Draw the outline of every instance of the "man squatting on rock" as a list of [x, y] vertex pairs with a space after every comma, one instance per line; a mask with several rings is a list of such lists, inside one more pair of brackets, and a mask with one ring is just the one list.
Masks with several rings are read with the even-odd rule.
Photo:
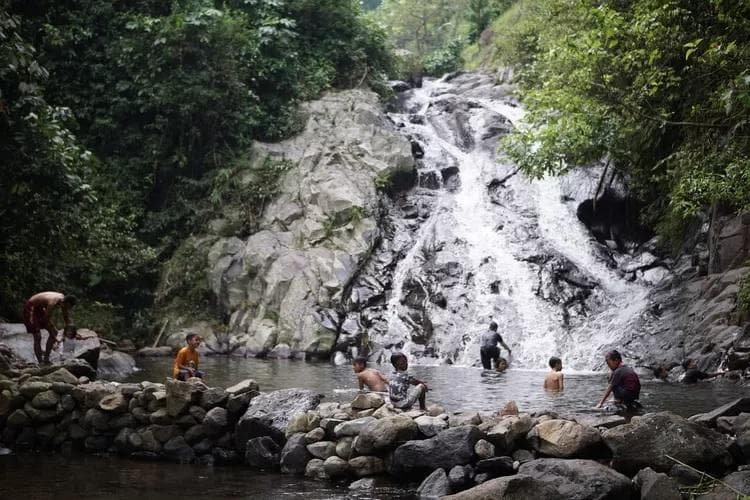
[[388, 385], [390, 401], [394, 407], [404, 410], [409, 410], [418, 400], [421, 411], [426, 409], [425, 396], [428, 389], [425, 383], [412, 376], [407, 372], [408, 366], [408, 358], [402, 353], [398, 352], [391, 355], [391, 362], [396, 371], [390, 379]]
[[[48, 364], [50, 354], [58, 340], [58, 332], [51, 320], [53, 311], [59, 306], [62, 312], [64, 323], [64, 336], [71, 339], [76, 337], [76, 329], [70, 322], [70, 310], [76, 303], [76, 298], [71, 295], [67, 295], [57, 292], [48, 291], [35, 294], [26, 301], [23, 310], [23, 320], [28, 333], [33, 334], [34, 350], [37, 360], [41, 364]], [[41, 341], [41, 329], [47, 329], [48, 336], [44, 352], [42, 354]]]
[[511, 350], [504, 342], [501, 336], [497, 331], [498, 325], [495, 321], [491, 321], [488, 330], [481, 335], [480, 344], [480, 355], [483, 368], [488, 370], [492, 368], [491, 361], [494, 360], [496, 366], [499, 364], [500, 354], [498, 343], [505, 349], [508, 351], [508, 355], [510, 358]]
[[624, 405], [629, 409], [636, 409], [642, 407], [638, 401], [640, 392], [640, 383], [639, 378], [635, 371], [630, 367], [623, 364], [621, 355], [618, 351], [613, 350], [605, 355], [605, 362], [612, 371], [609, 378], [609, 384], [607, 390], [598, 407], [602, 406], [612, 392], [614, 394], [615, 404]]
[[199, 354], [197, 350], [202, 340], [200, 336], [194, 333], [189, 333], [186, 337], [187, 346], [182, 348], [177, 354], [173, 367], [173, 379], [184, 381], [191, 377], [204, 378], [204, 372], [198, 369], [199, 363]]

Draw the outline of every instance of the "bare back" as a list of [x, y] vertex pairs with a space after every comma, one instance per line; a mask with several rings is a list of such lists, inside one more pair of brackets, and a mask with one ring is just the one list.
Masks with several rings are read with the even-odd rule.
[[49, 291], [45, 292], [41, 292], [34, 295], [27, 300], [35, 307], [45, 307], [49, 309], [57, 305], [63, 301], [65, 297], [62, 293], [56, 292]]
[[387, 380], [381, 372], [371, 368], [367, 368], [357, 374], [357, 378], [360, 383], [360, 386], [364, 385], [371, 391], [380, 392], [384, 392], [387, 390], [386, 386]]
[[543, 386], [545, 390], [556, 391], [563, 390], [563, 373], [558, 371], [553, 371], [548, 373], [545, 377]]

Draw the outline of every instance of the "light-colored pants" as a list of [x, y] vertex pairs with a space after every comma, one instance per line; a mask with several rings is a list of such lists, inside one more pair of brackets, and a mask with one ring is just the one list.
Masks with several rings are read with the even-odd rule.
[[399, 401], [392, 401], [392, 405], [396, 408], [405, 410], [409, 410], [420, 398], [426, 391], [426, 386], [423, 384], [418, 384], [418, 385], [410, 387], [407, 392], [407, 396], [403, 399]]

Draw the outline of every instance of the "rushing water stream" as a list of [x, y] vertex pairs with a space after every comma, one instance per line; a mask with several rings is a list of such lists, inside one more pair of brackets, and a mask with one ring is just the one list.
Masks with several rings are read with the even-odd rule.
[[[477, 365], [479, 336], [492, 318], [500, 324], [500, 332], [513, 349], [513, 367], [542, 370], [551, 355], [561, 356], [568, 367], [589, 370], [600, 367], [602, 350], [628, 335], [629, 324], [647, 307], [647, 286], [628, 281], [608, 266], [600, 248], [576, 216], [576, 205], [593, 193], [584, 177], [550, 178], [532, 181], [521, 174], [511, 175], [516, 167], [495, 152], [500, 134], [522, 120], [522, 112], [509, 98], [498, 94], [494, 82], [470, 74], [450, 81], [426, 81], [423, 88], [410, 91], [402, 113], [391, 114], [392, 119], [421, 144], [425, 156], [419, 161], [420, 178], [445, 179], [447, 170], [457, 170], [458, 186], [442, 185], [416, 190], [410, 195], [431, 209], [412, 239], [412, 245], [395, 270], [387, 313], [387, 329], [372, 335], [371, 340], [382, 346], [397, 345], [421, 364], [434, 364], [444, 360], [461, 365]], [[427, 289], [427, 300], [413, 299], [419, 287]], [[443, 304], [433, 298], [438, 296], [445, 300]], [[579, 195], [575, 202], [569, 193]]]

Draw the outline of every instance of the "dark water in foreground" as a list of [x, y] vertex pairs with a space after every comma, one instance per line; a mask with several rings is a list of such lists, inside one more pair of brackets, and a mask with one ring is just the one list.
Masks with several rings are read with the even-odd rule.
[[[57, 499], [78, 498], [157, 499], [202, 498], [206, 499], [253, 498], [303, 499], [409, 498], [414, 489], [406, 486], [380, 488], [371, 496], [351, 496], [345, 484], [328, 484], [277, 475], [256, 473], [241, 467], [211, 467], [139, 462], [113, 457], [75, 454], [71, 456], [24, 454], [0, 457], [0, 499]], [[495, 412], [510, 400], [515, 400], [521, 411], [535, 411], [550, 408], [564, 414], [597, 413], [590, 408], [600, 400], [606, 385], [606, 374], [565, 374], [565, 392], [558, 394], [547, 394], [541, 388], [544, 372], [511, 370], [503, 374], [485, 373], [475, 368], [448, 366], [415, 366], [410, 370], [429, 385], [428, 403], [439, 403], [448, 411], [469, 410]], [[325, 396], [324, 401], [350, 401], [356, 393], [356, 385], [350, 367], [321, 363], [213, 357], [204, 357], [200, 364], [207, 372], [209, 385], [226, 387], [247, 378], [255, 378], [263, 391], [294, 387], [308, 388]], [[641, 400], [647, 411], [669, 410], [684, 416], [706, 411], [737, 397], [750, 394], [750, 389], [725, 382], [707, 383], [690, 386], [666, 383], [642, 378]], [[172, 359], [158, 358], [138, 361], [144, 369], [130, 379], [160, 381], [170, 372]], [[380, 367], [386, 374], [391, 371], [389, 367]]]

